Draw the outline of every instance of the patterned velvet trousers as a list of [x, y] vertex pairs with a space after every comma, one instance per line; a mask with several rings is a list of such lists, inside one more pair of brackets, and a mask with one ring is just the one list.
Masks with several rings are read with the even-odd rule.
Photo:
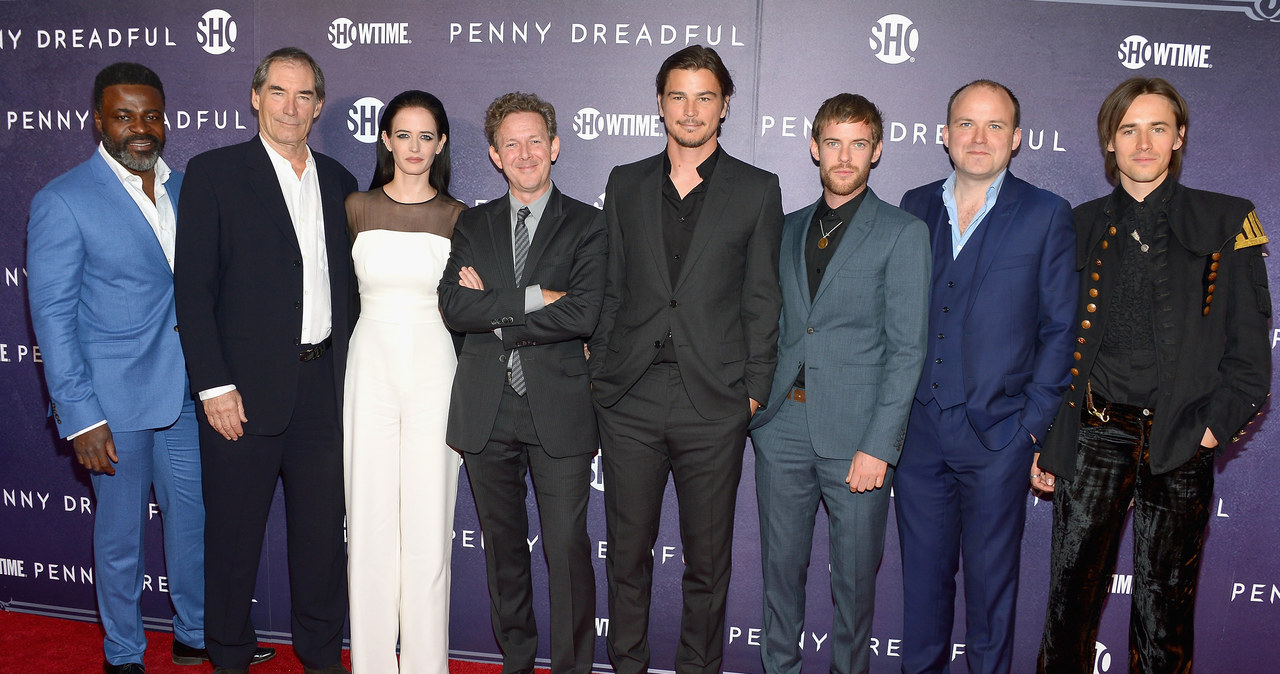
[[1093, 674], [1099, 618], [1111, 586], [1123, 527], [1132, 502], [1134, 535], [1134, 563], [1129, 635], [1129, 672], [1155, 674], [1190, 672], [1192, 665], [1194, 604], [1204, 536], [1213, 488], [1214, 450], [1204, 447], [1187, 463], [1168, 473], [1151, 474], [1148, 445], [1153, 413], [1142, 408], [1111, 403], [1105, 406], [1095, 395], [1095, 405], [1110, 414], [1107, 422], [1082, 409], [1075, 478], [1070, 481], [1059, 479], [1054, 498], [1050, 593], [1037, 670], [1043, 674]]

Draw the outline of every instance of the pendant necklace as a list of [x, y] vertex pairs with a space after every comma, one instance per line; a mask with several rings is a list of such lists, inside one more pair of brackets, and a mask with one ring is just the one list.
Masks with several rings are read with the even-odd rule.
[[836, 231], [843, 223], [843, 221], [839, 221], [829, 230], [825, 230], [822, 226], [822, 222], [819, 220], [820, 231], [822, 235], [818, 242], [818, 247], [821, 251], [828, 247], [830, 235]]

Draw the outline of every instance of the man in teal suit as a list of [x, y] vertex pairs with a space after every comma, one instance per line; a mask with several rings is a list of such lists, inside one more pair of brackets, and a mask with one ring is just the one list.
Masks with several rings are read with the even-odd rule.
[[[146, 642], [139, 608], [143, 577], [143, 533], [152, 486], [163, 515], [169, 594], [175, 608], [173, 658], [177, 664], [200, 664], [204, 658], [203, 509], [196, 421], [176, 325], [173, 280], [175, 214], [183, 174], [170, 170], [160, 157], [165, 139], [163, 87], [155, 73], [138, 63], [115, 63], [98, 73], [94, 86], [94, 120], [103, 142], [89, 160], [49, 183], [32, 200], [28, 230], [27, 270], [33, 324], [43, 355], [45, 377], [59, 434], [71, 440], [78, 462], [89, 470], [97, 502], [93, 541], [96, 592], [104, 630], [106, 672], [141, 672]], [[275, 651], [266, 648], [256, 661], [268, 659]]]
[[841, 674], [868, 671], [876, 572], [883, 548], [891, 484], [925, 350], [931, 254], [927, 227], [920, 220], [880, 200], [867, 185], [868, 173], [881, 154], [883, 127], [880, 111], [863, 96], [844, 93], [824, 101], [812, 124], [811, 154], [819, 165], [823, 194], [818, 201], [785, 217], [779, 264], [782, 301], [778, 361], [768, 402], [751, 423], [761, 535], [764, 599], [762, 658], [766, 673], [802, 671], [799, 643], [804, 620], [805, 586], [817, 505], [822, 500], [828, 510], [832, 596], [834, 601], [830, 671]]

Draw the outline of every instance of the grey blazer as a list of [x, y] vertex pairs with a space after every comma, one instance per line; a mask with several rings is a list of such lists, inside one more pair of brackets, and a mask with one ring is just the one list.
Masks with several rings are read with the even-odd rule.
[[827, 458], [851, 459], [858, 450], [896, 465], [913, 397], [922, 369], [926, 343], [931, 257], [928, 229], [920, 220], [880, 200], [870, 188], [838, 247], [811, 302], [804, 248], [807, 228], [820, 201], [785, 216], [779, 265], [783, 301], [779, 337], [779, 359], [766, 408], [752, 418], [751, 429], [766, 425], [781, 406], [803, 364], [805, 368], [808, 421], [815, 454]]

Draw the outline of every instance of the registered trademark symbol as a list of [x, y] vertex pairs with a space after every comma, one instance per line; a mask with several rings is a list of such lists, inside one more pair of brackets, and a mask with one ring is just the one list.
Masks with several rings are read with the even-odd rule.
[[231, 52], [235, 52], [236, 51], [235, 47], [231, 47], [229, 51]]

